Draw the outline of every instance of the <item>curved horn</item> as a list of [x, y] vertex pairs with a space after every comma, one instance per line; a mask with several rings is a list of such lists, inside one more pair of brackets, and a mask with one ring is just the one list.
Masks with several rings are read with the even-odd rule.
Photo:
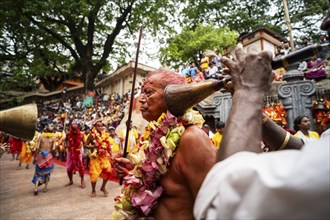
[[207, 80], [197, 83], [192, 84], [176, 85], [169, 85], [165, 88], [164, 93], [164, 98], [165, 104], [170, 113], [176, 116], [180, 116], [184, 114], [186, 110], [192, 107], [200, 102], [215, 92], [223, 88], [225, 82], [229, 81], [230, 77], [219, 80]]
[[0, 131], [10, 134], [16, 137], [28, 140], [32, 140], [35, 134], [36, 127], [37, 121], [37, 113], [38, 113], [36, 104], [29, 104], [21, 106], [1, 111], [0, 112]]

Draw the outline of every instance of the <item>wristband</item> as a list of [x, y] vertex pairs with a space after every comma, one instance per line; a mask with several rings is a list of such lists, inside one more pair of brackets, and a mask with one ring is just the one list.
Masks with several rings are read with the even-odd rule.
[[286, 132], [286, 135], [284, 140], [282, 144], [279, 148], [279, 150], [283, 150], [286, 146], [290, 138], [290, 133], [288, 132]]

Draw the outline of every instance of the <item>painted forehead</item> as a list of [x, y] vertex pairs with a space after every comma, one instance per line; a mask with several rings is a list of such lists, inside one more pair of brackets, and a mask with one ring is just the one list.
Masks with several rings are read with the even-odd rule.
[[96, 121], [95, 126], [102, 126], [103, 125], [102, 122], [97, 122]]
[[164, 87], [161, 83], [160, 79], [158, 79], [160, 78], [156, 76], [158, 75], [153, 75], [151, 76], [143, 83], [142, 88], [143, 90], [147, 88], [159, 88], [163, 89]]

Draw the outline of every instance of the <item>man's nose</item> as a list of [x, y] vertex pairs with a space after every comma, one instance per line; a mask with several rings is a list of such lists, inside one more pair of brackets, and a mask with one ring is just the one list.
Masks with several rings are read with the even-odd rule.
[[146, 100], [145, 96], [142, 92], [139, 98], [139, 102], [141, 103], [145, 103], [146, 101]]

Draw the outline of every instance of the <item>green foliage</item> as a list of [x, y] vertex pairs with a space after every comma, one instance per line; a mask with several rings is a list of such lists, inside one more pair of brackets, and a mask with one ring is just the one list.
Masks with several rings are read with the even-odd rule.
[[[2, 0], [0, 3], [0, 65], [2, 70], [6, 67], [10, 67], [10, 72], [16, 75], [13, 81], [15, 86], [20, 88], [25, 86], [29, 89], [33, 88], [33, 78], [38, 77], [45, 80], [64, 80], [75, 74], [79, 74], [83, 82], [87, 82], [86, 89], [94, 89], [94, 80], [100, 72], [112, 70], [124, 63], [127, 58], [132, 56], [130, 46], [137, 41], [137, 34], [140, 27], [144, 25], [144, 33], [148, 33], [157, 38], [158, 42], [167, 42], [168, 48], [161, 51], [162, 61], [167, 64], [174, 65], [182, 61], [187, 61], [201, 50], [217, 48], [222, 49], [232, 44], [232, 38], [227, 39], [224, 37], [232, 34], [231, 30], [241, 33], [251, 31], [262, 26], [270, 28], [286, 37], [287, 33], [284, 18], [282, 0], [174, 0], [124, 0], [27, 0], [22, 1]], [[315, 24], [322, 19], [326, 9], [326, 0], [288, 0], [293, 29], [299, 32], [312, 37], [319, 33], [318, 28]], [[174, 36], [178, 26], [185, 27], [184, 32], [177, 37]], [[22, 80], [22, 84], [18, 84], [18, 80], [23, 76], [29, 75], [29, 80]], [[0, 89], [9, 87], [2, 82]], [[210, 24], [203, 29], [199, 24]], [[224, 34], [227, 30], [231, 34]], [[48, 84], [54, 86], [53, 82]], [[166, 40], [169, 35], [170, 39]]]
[[[252, 31], [262, 26], [269, 28], [287, 38], [288, 38], [287, 26], [285, 21], [284, 14], [283, 0], [233, 0], [229, 1], [225, 0], [199, 0], [195, 1], [191, 1], [191, 5], [184, 10], [184, 13], [190, 15], [199, 14], [199, 18], [194, 18], [194, 16], [187, 16], [183, 22], [190, 27], [194, 27], [199, 23], [210, 23], [222, 27], [227, 27], [240, 33], [244, 33]], [[296, 39], [306, 37], [313, 39], [320, 34], [319, 26], [317, 25], [322, 19], [327, 9], [327, 0], [288, 0], [289, 15], [293, 32], [297, 34]]]
[[181, 33], [169, 39], [168, 40], [168, 45], [160, 49], [161, 55], [161, 61], [165, 64], [172, 67], [177, 68], [180, 64], [196, 60], [196, 56], [202, 51], [208, 50], [214, 50], [218, 49], [221, 53], [228, 47], [235, 45], [238, 35], [236, 31], [232, 31], [228, 28], [217, 28], [212, 25], [207, 25], [205, 26], [200, 24], [194, 30], [186, 26]]
[[89, 82], [84, 86], [91, 90], [94, 88], [94, 80], [98, 74], [106, 70], [111, 70], [115, 67], [124, 63], [126, 58], [131, 56], [129, 48], [136, 39], [134, 35], [139, 29], [142, 24], [148, 32], [159, 36], [159, 29], [164, 34], [173, 33], [174, 25], [176, 4], [180, 4], [184, 0], [170, 1], [130, 0], [126, 1], [118, 0], [97, 0], [93, 1], [85, 0], [31, 0], [19, 1], [3, 0], [0, 4], [0, 13], [4, 19], [0, 21], [1, 32], [0, 41], [0, 65], [4, 66], [9, 63], [17, 69], [25, 69], [33, 76], [44, 77], [50, 80], [55, 75], [68, 79], [72, 74], [80, 74], [83, 82]]

